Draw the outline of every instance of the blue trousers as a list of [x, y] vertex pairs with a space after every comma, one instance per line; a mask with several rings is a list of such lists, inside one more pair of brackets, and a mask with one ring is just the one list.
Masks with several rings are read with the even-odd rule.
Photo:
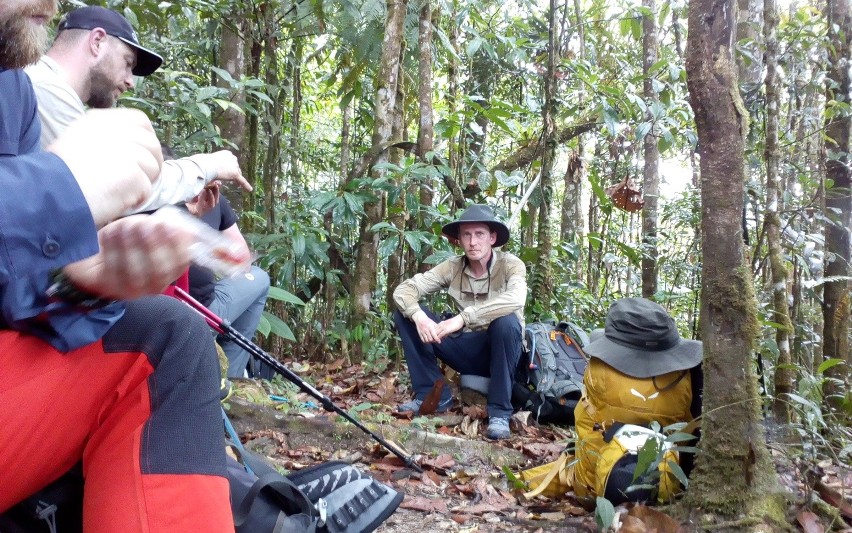
[[[253, 337], [259, 323], [267, 297], [270, 285], [270, 280], [268, 274], [257, 266], [252, 266], [248, 273], [229, 278], [225, 278], [216, 282], [214, 299], [208, 307], [213, 312], [221, 318], [228, 320], [232, 327], [249, 339]], [[228, 339], [220, 336], [219, 341], [229, 361], [228, 370], [228, 377], [243, 377], [249, 362], [250, 354]]]
[[[522, 346], [522, 333], [520, 323], [516, 315], [511, 314], [495, 319], [485, 331], [465, 332], [444, 338], [440, 343], [423, 343], [418, 334], [416, 325], [396, 310], [394, 319], [402, 344], [416, 398], [424, 399], [437, 379], [443, 377], [437, 363], [439, 359], [461, 374], [490, 377], [487, 408], [489, 417], [510, 417], [513, 411], [511, 400], [511, 389]], [[449, 388], [445, 387], [442, 393], [442, 402], [452, 397]], [[421, 306], [428, 316], [437, 322], [441, 321], [433, 312]]]

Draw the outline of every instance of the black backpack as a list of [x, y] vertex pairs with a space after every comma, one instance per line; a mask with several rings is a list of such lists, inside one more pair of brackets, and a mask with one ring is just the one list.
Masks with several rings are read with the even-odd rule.
[[[403, 499], [403, 495], [347, 463], [336, 461], [324, 463], [283, 476], [257, 455], [236, 446], [241, 461], [228, 456], [227, 474], [231, 490], [231, 504], [237, 533], [279, 533], [295, 531], [309, 533], [367, 533], [374, 530], [395, 511]], [[55, 482], [0, 515], [0, 533], [80, 533], [82, 529], [82, 510], [83, 478], [79, 465]]]
[[525, 332], [526, 349], [520, 360], [512, 393], [512, 404], [517, 409], [531, 411], [538, 422], [570, 425], [574, 425], [574, 409], [579, 401], [582, 393], [583, 375], [589, 360], [582, 348], [588, 341], [587, 335], [579, 328], [567, 322], [537, 322], [526, 325]]

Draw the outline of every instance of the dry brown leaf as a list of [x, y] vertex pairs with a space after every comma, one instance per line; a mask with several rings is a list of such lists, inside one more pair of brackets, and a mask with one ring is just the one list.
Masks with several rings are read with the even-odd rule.
[[440, 402], [442, 392], [446, 383], [443, 378], [438, 378], [433, 385], [430, 391], [423, 400], [423, 401], [419, 409], [419, 415], [430, 415], [435, 413]]
[[618, 529], [619, 533], [647, 533], [656, 532], [656, 529], [651, 529], [640, 519], [636, 517], [628, 515], [623, 515], [620, 517], [621, 523]]
[[515, 427], [511, 428], [517, 432], [527, 426], [531, 426], [534, 420], [530, 411], [520, 411], [513, 414], [510, 420], [510, 424]]
[[413, 497], [406, 495], [400, 506], [400, 507], [408, 509], [426, 512], [433, 512], [442, 514], [446, 514], [448, 511], [446, 503], [444, 499], [438, 498], [433, 499], [420, 496]]
[[827, 486], [821, 481], [817, 480], [813, 487], [824, 501], [837, 508], [845, 518], [852, 519], [852, 506], [847, 502], [843, 498], [839, 492]]
[[479, 433], [480, 424], [481, 420], [472, 418], [468, 415], [466, 415], [462, 422], [458, 427], [458, 430], [464, 435], [470, 437], [477, 437]]
[[801, 526], [804, 533], [824, 533], [825, 529], [818, 516], [813, 512], [805, 510], [801, 510], [797, 515], [797, 521]]
[[[629, 509], [627, 516], [639, 519], [643, 522], [649, 532], [656, 531], [659, 533], [678, 533], [680, 526], [678, 522], [668, 515], [655, 509], [642, 505], [636, 505]], [[636, 530], [640, 532], [645, 530]]]
[[427, 484], [427, 481], [436, 487], [441, 485], [441, 479], [439, 475], [433, 471], [429, 470], [425, 470], [422, 475], [423, 482]]

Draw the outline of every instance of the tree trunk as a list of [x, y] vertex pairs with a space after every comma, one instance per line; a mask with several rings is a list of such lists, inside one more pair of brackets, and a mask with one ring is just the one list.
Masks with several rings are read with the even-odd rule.
[[[408, 216], [406, 204], [406, 196], [412, 192], [403, 182], [398, 175], [393, 177], [394, 186], [402, 191], [392, 209], [387, 209], [390, 218], [389, 222], [395, 226], [400, 237], [398, 245], [388, 259], [386, 283], [386, 305], [388, 309], [394, 309], [393, 289], [402, 281], [408, 255], [406, 243], [402, 236], [406, 228], [406, 220]], [[393, 115], [393, 125], [391, 138], [395, 140], [406, 140], [404, 108], [405, 98], [405, 80], [403, 71], [404, 49], [400, 46], [399, 70], [397, 80], [395, 107]], [[389, 153], [389, 162], [397, 166], [401, 164], [403, 152], [393, 147]]]
[[[407, 4], [406, 0], [387, 0], [386, 8], [385, 32], [378, 74], [376, 80], [376, 93], [374, 105], [374, 128], [372, 138], [373, 148], [385, 145], [391, 140], [399, 71], [399, 61], [403, 38], [403, 26]], [[351, 302], [350, 327], [354, 327], [363, 323], [370, 311], [372, 295], [376, 285], [377, 249], [379, 234], [372, 231], [372, 226], [381, 221], [382, 209], [381, 199], [377, 198], [366, 203], [364, 207], [365, 213], [361, 222], [354, 270], [354, 280]], [[385, 171], [376, 169], [374, 165], [369, 175], [374, 179], [380, 178]], [[387, 152], [384, 151], [377, 156], [376, 163], [387, 161]], [[353, 355], [353, 360], [357, 362], [362, 357], [359, 349]]]
[[779, 98], [777, 76], [778, 45], [776, 32], [778, 23], [776, 0], [764, 0], [764, 39], [766, 46], [765, 54], [767, 75], [765, 79], [766, 99], [766, 145], [765, 149], [767, 206], [765, 224], [770, 263], [773, 298], [773, 321], [779, 325], [775, 333], [778, 355], [774, 380], [775, 390], [773, 408], [778, 424], [788, 424], [790, 416], [788, 394], [793, 392], [793, 372], [791, 368], [791, 340], [793, 329], [788, 310], [787, 272], [781, 241], [781, 225], [779, 201], [784, 192], [780, 188], [781, 181], [779, 176], [780, 150], [778, 139], [779, 125]]
[[288, 144], [289, 160], [289, 171], [291, 183], [301, 183], [300, 152], [300, 143], [301, 135], [300, 131], [301, 123], [302, 92], [301, 83], [301, 66], [303, 54], [303, 43], [301, 38], [295, 37], [291, 46], [291, 53], [288, 59], [291, 89], [290, 139]]
[[[825, 164], [827, 181], [833, 182], [832, 188], [826, 190], [826, 216], [829, 221], [826, 227], [826, 254], [825, 277], [849, 276], [850, 245], [849, 232], [852, 201], [848, 152], [850, 148], [850, 118], [840, 113], [825, 120]], [[841, 102], [849, 106], [850, 85], [849, 68], [850, 40], [852, 29], [849, 0], [829, 0], [827, 4], [828, 40], [833, 45], [828, 48], [829, 58], [828, 75], [826, 81], [826, 102]], [[829, 370], [830, 375], [846, 383], [849, 375], [848, 366], [850, 359], [848, 334], [849, 330], [849, 282], [843, 279], [826, 283], [824, 287], [823, 310], [823, 359], [836, 358], [846, 361], [846, 365], [836, 365]], [[844, 386], [830, 385], [828, 394], [843, 394]]]
[[[235, 80], [239, 80], [246, 74], [245, 43], [240, 33], [245, 26], [243, 17], [239, 17], [235, 22], [239, 25], [235, 28], [228, 25], [223, 25], [218, 60], [218, 67], [226, 71]], [[247, 168], [243, 152], [247, 138], [246, 119], [246, 114], [229, 106], [216, 116], [215, 122], [221, 133], [222, 138], [230, 144], [230, 148], [238, 158], [241, 169], [246, 172]], [[245, 109], [245, 91], [236, 91], [231, 94], [230, 101], [240, 109]], [[243, 211], [243, 195], [233, 195], [229, 198], [235, 209], [239, 213]], [[230, 90], [230, 85], [227, 81], [217, 77], [217, 85]], [[249, 181], [251, 176], [247, 174]]]
[[566, 243], [580, 243], [583, 227], [581, 196], [582, 196], [582, 163], [579, 152], [572, 151], [569, 155], [568, 163], [564, 179], [564, 195], [561, 213], [560, 236], [562, 241]]
[[551, 221], [551, 208], [553, 192], [553, 183], [552, 172], [555, 155], [555, 127], [554, 123], [556, 82], [555, 75], [555, 65], [559, 51], [557, 47], [556, 0], [550, 0], [548, 18], [549, 30], [548, 55], [546, 73], [543, 81], [544, 87], [544, 103], [542, 113], [543, 128], [542, 141], [544, 148], [541, 166], [541, 175], [539, 187], [541, 194], [541, 204], [539, 215], [537, 256], [531, 290], [531, 300], [536, 303], [536, 310], [543, 316], [551, 316], [554, 290], [553, 271], [551, 257], [553, 249]]
[[645, 117], [651, 127], [644, 138], [644, 185], [643, 189], [645, 203], [642, 213], [642, 234], [643, 250], [641, 263], [642, 279], [642, 296], [652, 300], [657, 292], [657, 262], [658, 258], [657, 237], [658, 205], [660, 185], [659, 170], [659, 152], [651, 108], [659, 100], [654, 88], [651, 69], [657, 61], [657, 37], [655, 0], [643, 0], [643, 5], [648, 11], [643, 17], [643, 95], [648, 110]]
[[743, 205], [745, 136], [747, 131], [747, 114], [739, 97], [734, 59], [735, 0], [692, 0], [690, 4], [686, 65], [689, 91], [698, 133], [701, 171], [702, 213], [702, 252], [701, 335], [704, 345], [704, 378], [702, 438], [697, 462], [685, 503], [688, 509], [700, 509], [695, 518], [702, 529], [715, 513], [724, 517], [737, 517], [740, 531], [750, 528], [757, 530], [762, 521], [767, 520], [770, 528], [785, 524], [783, 502], [772, 495], [778, 482], [765, 445], [756, 378], [752, 368], [751, 355], [759, 330], [754, 289], [744, 256], [741, 217]]

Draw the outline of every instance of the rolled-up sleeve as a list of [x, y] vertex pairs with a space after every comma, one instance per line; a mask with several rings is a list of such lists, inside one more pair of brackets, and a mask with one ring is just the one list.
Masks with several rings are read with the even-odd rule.
[[425, 273], [417, 274], [411, 278], [402, 282], [394, 291], [393, 296], [396, 306], [405, 317], [410, 319], [420, 308], [419, 301], [424, 297], [437, 292], [448, 287], [451, 280], [453, 268], [451, 263], [452, 259], [439, 264]]

